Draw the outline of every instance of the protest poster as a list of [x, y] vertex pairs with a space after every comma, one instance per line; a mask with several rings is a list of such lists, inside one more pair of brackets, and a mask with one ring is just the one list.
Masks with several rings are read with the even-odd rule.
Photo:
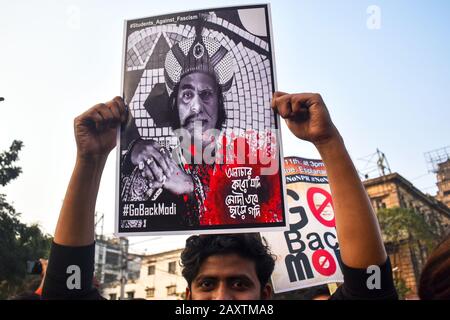
[[295, 157], [285, 157], [285, 170], [289, 219], [289, 229], [283, 232], [265, 232], [260, 234], [267, 242], [273, 254], [277, 257], [274, 271], [272, 275], [272, 282], [275, 294], [334, 282], [343, 282], [343, 277], [340, 266], [341, 262], [339, 247], [336, 234], [334, 213], [332, 199], [324, 164], [321, 160], [314, 160]]
[[122, 126], [118, 141], [115, 234], [121, 236], [140, 235], [239, 232], [286, 229], [286, 205], [283, 195], [284, 185], [283, 166], [278, 116], [271, 110], [270, 103], [275, 87], [275, 75], [269, 5], [254, 5], [183, 12], [125, 21], [122, 88], [125, 102], [129, 108], [128, 122]]

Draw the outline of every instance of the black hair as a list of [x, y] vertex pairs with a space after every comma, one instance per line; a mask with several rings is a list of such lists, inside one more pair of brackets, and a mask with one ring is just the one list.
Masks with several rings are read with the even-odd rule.
[[[170, 94], [168, 103], [169, 107], [169, 113], [170, 123], [173, 130], [179, 129], [181, 126], [179, 114], [177, 104], [178, 106], [178, 100], [179, 82], [174, 87], [172, 93]], [[216, 129], [221, 130], [225, 124], [226, 120], [226, 113], [225, 108], [224, 99], [221, 86], [219, 86], [216, 81], [216, 87], [218, 98], [218, 118], [217, 122], [215, 126]]]
[[313, 300], [318, 297], [321, 296], [330, 296], [330, 292], [327, 285], [319, 285], [319, 286], [309, 287], [311, 288], [304, 289], [304, 294], [303, 299], [306, 300]]
[[443, 239], [429, 256], [427, 261], [422, 271], [419, 282], [418, 290], [418, 294], [421, 300], [446, 300], [450, 299], [450, 233], [443, 238]]
[[258, 234], [224, 234], [220, 235], [210, 235], [192, 236], [187, 239], [185, 248], [181, 254], [182, 275], [186, 280], [190, 289], [193, 280], [197, 275], [202, 264], [207, 258], [214, 255], [229, 254], [236, 254], [242, 257], [250, 260], [255, 263], [256, 272], [262, 290], [267, 283], [274, 269], [275, 260], [270, 251], [268, 246], [262, 243]]

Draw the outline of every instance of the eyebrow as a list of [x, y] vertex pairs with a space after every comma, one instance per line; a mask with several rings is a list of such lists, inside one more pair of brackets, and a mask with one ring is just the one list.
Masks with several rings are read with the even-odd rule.
[[[228, 282], [230, 279], [231, 281], [236, 280], [244, 280], [254, 283], [254, 281], [248, 276], [244, 274], [238, 274], [226, 278]], [[197, 283], [203, 280], [217, 280], [218, 278], [217, 276], [209, 275], [201, 275], [196, 279], [193, 281]]]
[[184, 84], [181, 88], [181, 90], [184, 90], [189, 89], [193, 90], [195, 88], [190, 84]]
[[[195, 90], [194, 86], [190, 84], [184, 84], [181, 88], [180, 90]], [[213, 88], [209, 85], [205, 85], [205, 87], [198, 90], [201, 92], [210, 91], [210, 92], [214, 92], [214, 88]]]

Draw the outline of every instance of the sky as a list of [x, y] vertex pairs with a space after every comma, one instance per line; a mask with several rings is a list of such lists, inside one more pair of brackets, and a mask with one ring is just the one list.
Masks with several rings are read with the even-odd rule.
[[[422, 191], [434, 195], [437, 191], [435, 174], [429, 173], [424, 156], [425, 152], [450, 145], [450, 21], [450, 2], [445, 0], [420, 1], [414, 0], [340, 0], [270, 1], [278, 89], [287, 92], [317, 92], [322, 95], [356, 165], [362, 171], [368, 168], [367, 162], [358, 159], [374, 153], [378, 148], [385, 153], [392, 171], [400, 173]], [[74, 165], [76, 150], [73, 134], [73, 119], [89, 107], [120, 94], [123, 27], [123, 20], [166, 13], [224, 6], [220, 1], [158, 1], [146, 0], [108, 1], [104, 0], [62, 1], [0, 0], [0, 96], [6, 99], [0, 103], [0, 150], [6, 150], [15, 138], [24, 141], [19, 163], [23, 171], [19, 178], [0, 190], [22, 215], [22, 222], [39, 224], [46, 233], [53, 233], [66, 188]], [[102, 178], [96, 210], [105, 215], [104, 234], [111, 235], [114, 227], [115, 152], [111, 152]], [[183, 246], [186, 236], [136, 237], [130, 240], [132, 250], [151, 253]], [[283, 125], [282, 132], [284, 154], [314, 158], [319, 156], [312, 144], [296, 140]], [[261, 1], [228, 1], [226, 5], [255, 4]]]

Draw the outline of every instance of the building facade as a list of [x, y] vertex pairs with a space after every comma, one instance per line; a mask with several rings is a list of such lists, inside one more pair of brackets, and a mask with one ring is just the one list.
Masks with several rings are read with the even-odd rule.
[[[181, 300], [185, 298], [187, 284], [181, 273], [180, 260], [180, 256], [183, 249], [178, 249], [151, 255], [146, 255], [142, 260], [139, 279], [128, 280], [125, 285], [124, 294], [124, 299], [170, 300]], [[103, 296], [108, 299], [113, 300], [119, 299], [121, 288], [120, 283], [117, 282], [103, 289]]]
[[[142, 259], [142, 255], [127, 253], [121, 247], [120, 239], [116, 238], [107, 239], [99, 237], [96, 239], [95, 258], [95, 275], [96, 279], [101, 285], [103, 287], [120, 280], [121, 274], [121, 260], [126, 261], [127, 267], [123, 269], [126, 270], [124, 274], [125, 278], [131, 280], [138, 279], [140, 274]], [[122, 253], [128, 257], [126, 258], [122, 257]]]
[[437, 199], [446, 205], [450, 208], [450, 159], [447, 160], [437, 165], [438, 169], [437, 170], [437, 181], [438, 193], [436, 197]]
[[[398, 173], [393, 173], [387, 175], [364, 181], [364, 185], [373, 206], [376, 211], [384, 208], [395, 208], [395, 207], [411, 209], [423, 215], [426, 222], [442, 236], [450, 229], [450, 209], [432, 196], [424, 194]], [[406, 238], [404, 242], [399, 248], [390, 247], [388, 242], [386, 245], [391, 261], [394, 273], [394, 277], [403, 279], [410, 291], [407, 297], [412, 298], [417, 297], [417, 287], [421, 271], [427, 257], [428, 252], [426, 248], [420, 248], [420, 250], [412, 249]]]

